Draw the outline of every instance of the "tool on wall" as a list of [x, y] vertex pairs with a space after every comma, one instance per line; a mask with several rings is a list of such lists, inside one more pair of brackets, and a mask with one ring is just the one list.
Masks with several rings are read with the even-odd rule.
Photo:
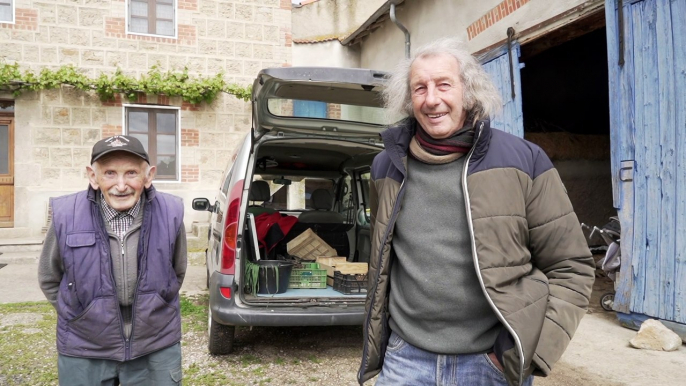
[[511, 86], [511, 90], [512, 100], [514, 100], [516, 95], [515, 90], [514, 70], [513, 66], [512, 55], [512, 43], [515, 33], [514, 28], [510, 27], [507, 30], [507, 45], [509, 64], [509, 69]]

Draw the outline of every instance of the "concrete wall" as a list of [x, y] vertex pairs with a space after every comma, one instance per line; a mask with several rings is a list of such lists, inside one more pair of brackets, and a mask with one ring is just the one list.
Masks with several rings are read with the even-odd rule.
[[[67, 2], [16, 0], [17, 24], [0, 24], [0, 58], [34, 70], [44, 67], [55, 68], [64, 64], [72, 64], [91, 77], [120, 68], [127, 74], [136, 75], [146, 73], [151, 66], [157, 65], [163, 70], [189, 68], [192, 74], [211, 76], [223, 71], [227, 81], [249, 86], [260, 68], [292, 64], [290, 0], [177, 0], [178, 39], [125, 34], [126, 4], [125, 0], [110, 0]], [[122, 133], [123, 110], [126, 100], [103, 103], [94, 94], [84, 93], [67, 86], [53, 90], [26, 93], [15, 99], [15, 227], [26, 227], [36, 233], [45, 225], [47, 198], [77, 191], [86, 187], [85, 165], [89, 163], [91, 147], [100, 138]], [[207, 214], [190, 210], [190, 201], [195, 196], [214, 197], [222, 173], [235, 146], [250, 129], [250, 105], [226, 93], [210, 104], [189, 105], [178, 98], [143, 96], [135, 103], [180, 107], [180, 142], [181, 182], [154, 183], [158, 189], [176, 194], [184, 198], [187, 222], [207, 219]], [[12, 95], [0, 95], [6, 99], [12, 99]]]
[[293, 47], [293, 66], [322, 66], [329, 67], [360, 68], [360, 51], [358, 46], [349, 47], [341, 45], [337, 39], [316, 44], [295, 44]]
[[296, 40], [320, 41], [329, 38], [343, 38], [351, 34], [382, 6], [388, 1], [386, 0], [319, 0], [302, 6], [293, 10], [294, 21], [293, 26], [293, 35]]

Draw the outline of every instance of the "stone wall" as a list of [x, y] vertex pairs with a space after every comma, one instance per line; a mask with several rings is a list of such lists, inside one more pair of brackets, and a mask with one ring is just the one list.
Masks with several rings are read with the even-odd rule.
[[[120, 68], [126, 74], [140, 76], [156, 64], [162, 71], [188, 68], [191, 74], [209, 76], [224, 72], [226, 81], [248, 86], [259, 70], [266, 67], [290, 66], [292, 62], [291, 45], [291, 0], [177, 0], [177, 38], [125, 34], [126, 0], [77, 0], [68, 2], [16, 0], [16, 24], [0, 24], [0, 59], [36, 71], [46, 67], [54, 69], [66, 64], [72, 64], [91, 77]], [[38, 230], [45, 225], [48, 198], [83, 189], [87, 183], [85, 168], [89, 161], [91, 147], [97, 140], [123, 131], [124, 105], [132, 102], [118, 99], [103, 104], [95, 94], [82, 92], [64, 85], [59, 89], [25, 93], [15, 98], [10, 94], [0, 94], [0, 98], [15, 100], [15, 226]], [[226, 93], [210, 104], [191, 105], [178, 98], [151, 95], [141, 96], [133, 104], [178, 106], [181, 119], [180, 136], [181, 182], [154, 183], [158, 189], [184, 197], [187, 222], [206, 219], [206, 214], [189, 210], [192, 197], [213, 198], [222, 173], [235, 146], [250, 128], [250, 105]]]

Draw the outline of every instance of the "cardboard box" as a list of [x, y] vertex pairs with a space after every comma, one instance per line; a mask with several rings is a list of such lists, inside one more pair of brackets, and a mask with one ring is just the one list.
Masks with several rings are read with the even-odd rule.
[[310, 229], [308, 229], [289, 242], [287, 244], [287, 250], [290, 255], [293, 255], [307, 261], [315, 261], [317, 256], [336, 256], [337, 254], [336, 250], [330, 246]]

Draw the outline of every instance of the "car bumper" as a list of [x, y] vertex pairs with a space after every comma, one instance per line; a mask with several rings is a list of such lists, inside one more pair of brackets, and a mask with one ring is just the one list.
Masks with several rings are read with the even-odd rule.
[[[226, 325], [243, 326], [320, 326], [347, 325], [362, 325], [364, 320], [364, 305], [350, 306], [311, 306], [303, 307], [291, 306], [287, 307], [263, 305], [257, 306], [239, 305], [235, 303], [236, 289], [233, 275], [225, 275], [214, 271], [210, 280], [210, 290], [216, 296], [210, 296], [210, 306], [213, 320], [218, 323]], [[219, 287], [232, 287], [232, 299], [227, 299], [219, 293]]]

